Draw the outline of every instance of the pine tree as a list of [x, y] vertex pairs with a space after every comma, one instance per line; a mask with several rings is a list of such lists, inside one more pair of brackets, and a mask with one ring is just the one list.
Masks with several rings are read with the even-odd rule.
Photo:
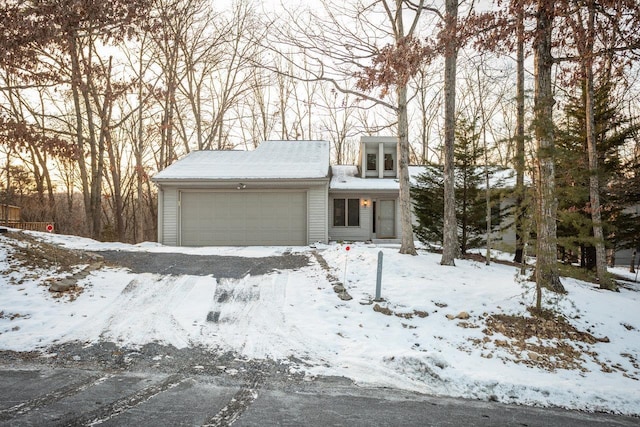
[[[589, 162], [586, 143], [586, 122], [584, 88], [581, 89], [581, 96], [571, 98], [565, 110], [565, 123], [558, 132], [557, 161], [556, 179], [558, 183], [558, 229], [559, 245], [565, 250], [570, 250], [579, 254], [580, 266], [592, 270], [595, 266], [595, 247], [589, 192]], [[599, 180], [602, 186], [623, 182], [629, 184], [624, 177], [622, 162], [618, 154], [619, 148], [631, 138], [637, 130], [637, 126], [632, 126], [626, 118], [620, 116], [611, 99], [612, 87], [611, 82], [604, 82], [596, 88], [594, 108], [596, 141]], [[604, 232], [609, 247], [616, 237], [628, 239], [628, 230], [633, 228], [623, 210], [633, 200], [623, 197], [624, 191], [601, 191], [601, 209]], [[622, 188], [618, 184], [610, 188]]]
[[[479, 163], [484, 160], [484, 153], [483, 148], [479, 143], [479, 132], [474, 123], [462, 119], [456, 126], [456, 142], [454, 168], [455, 184], [457, 235], [460, 245], [461, 254], [465, 254], [468, 249], [478, 247], [484, 244], [486, 229], [486, 203], [482, 187], [484, 183], [484, 169]], [[435, 165], [427, 165], [425, 172], [416, 178], [417, 185], [413, 187], [412, 192], [414, 211], [418, 220], [418, 224], [414, 231], [419, 240], [426, 243], [437, 242], [442, 242], [444, 225], [442, 210], [444, 206], [444, 182], [443, 167]], [[496, 230], [500, 223], [500, 218], [497, 214], [492, 220], [492, 229]], [[496, 192], [492, 198], [498, 198], [500, 193]]]

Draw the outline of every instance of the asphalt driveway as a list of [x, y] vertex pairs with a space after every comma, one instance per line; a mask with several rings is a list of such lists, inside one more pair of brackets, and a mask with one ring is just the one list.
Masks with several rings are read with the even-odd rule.
[[100, 251], [99, 253], [107, 263], [129, 268], [133, 273], [148, 273], [168, 275], [190, 275], [203, 276], [212, 275], [218, 278], [229, 278], [238, 279], [249, 275], [253, 276], [266, 274], [276, 270], [295, 270], [309, 265], [309, 258], [305, 255], [286, 253], [280, 256], [261, 257], [257, 258], [207, 255], [193, 255], [178, 253], [160, 253], [117, 251]]

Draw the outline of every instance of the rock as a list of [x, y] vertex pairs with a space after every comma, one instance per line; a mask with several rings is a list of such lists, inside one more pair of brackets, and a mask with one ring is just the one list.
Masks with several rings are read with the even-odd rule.
[[104, 256], [93, 252], [86, 252], [86, 256], [87, 255], [89, 259], [102, 263], [104, 262]]
[[344, 301], [348, 301], [352, 299], [352, 297], [345, 291], [341, 292], [339, 292], [338, 295], [339, 298]]
[[220, 316], [220, 312], [218, 311], [215, 312], [211, 311], [207, 314], [207, 316], [206, 318], [207, 322], [218, 323]]
[[60, 280], [55, 282], [50, 285], [49, 290], [49, 291], [54, 292], [65, 292], [69, 290], [73, 287], [75, 286], [75, 282], [73, 280], [69, 279], [62, 279]]
[[79, 272], [75, 274], [74, 273], [74, 278], [78, 279], [76, 280], [81, 280], [85, 278], [89, 275], [89, 272], [86, 270], [84, 270]]
[[87, 269], [85, 270], [92, 271], [98, 270], [100, 269], [104, 266], [104, 262], [103, 259], [97, 259], [99, 260], [95, 260], [95, 262], [91, 263]]
[[334, 292], [339, 293], [345, 292], [346, 291], [345, 287], [341, 284], [337, 284], [333, 286], [333, 288]]
[[379, 312], [388, 316], [389, 316], [393, 313], [392, 312], [389, 308], [380, 306], [379, 304], [375, 304], [373, 308], [374, 311]]
[[540, 357], [537, 353], [533, 352], [528, 352], [527, 354], [529, 359], [533, 361], [537, 361], [541, 358]]
[[451, 314], [447, 314], [446, 317], [447, 319], [451, 320], [456, 319], [454, 318], [456, 317]]
[[470, 316], [466, 311], [462, 311], [456, 316], [455, 317], [455, 318], [463, 320], [465, 320], [470, 318]]

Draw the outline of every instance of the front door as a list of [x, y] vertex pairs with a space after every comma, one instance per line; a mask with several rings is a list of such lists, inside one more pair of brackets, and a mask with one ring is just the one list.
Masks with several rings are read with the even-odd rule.
[[376, 238], [395, 238], [395, 200], [380, 200], [377, 204], [377, 229]]

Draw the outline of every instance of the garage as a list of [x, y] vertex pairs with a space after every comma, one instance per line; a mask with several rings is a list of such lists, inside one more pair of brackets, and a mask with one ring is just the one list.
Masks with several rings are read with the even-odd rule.
[[258, 191], [252, 192], [241, 190], [233, 191], [180, 191], [180, 246], [234, 246], [257, 245], [307, 245], [307, 194], [303, 191]]

